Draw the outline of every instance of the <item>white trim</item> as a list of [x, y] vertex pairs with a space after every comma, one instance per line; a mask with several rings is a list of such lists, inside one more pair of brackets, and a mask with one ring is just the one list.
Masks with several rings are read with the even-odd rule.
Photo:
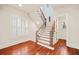
[[58, 14], [58, 15], [54, 17], [57, 21], [57, 18], [61, 16], [65, 16], [67, 18], [65, 19], [66, 25], [66, 41], [68, 38], [68, 26], [69, 22], [68, 24], [69, 20], [68, 15], [67, 13], [63, 14]]
[[54, 47], [52, 47], [42, 44], [38, 42], [37, 44], [38, 44], [45, 47], [49, 49], [54, 50]]

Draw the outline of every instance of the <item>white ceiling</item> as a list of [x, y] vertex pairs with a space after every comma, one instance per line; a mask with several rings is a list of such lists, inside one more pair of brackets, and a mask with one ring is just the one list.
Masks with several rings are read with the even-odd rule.
[[[38, 10], [39, 8], [40, 7], [44, 5], [45, 4], [22, 4], [21, 8], [18, 4], [12, 4], [9, 6], [15, 7], [22, 10], [26, 12], [33, 12]], [[71, 5], [65, 4], [51, 4], [52, 8], [56, 10], [57, 9], [70, 6], [74, 6], [70, 4]], [[79, 6], [79, 5], [78, 4], [78, 6]]]
[[40, 6], [41, 7], [43, 5], [40, 4], [36, 5], [38, 4], [22, 4], [22, 6], [17, 5], [19, 4], [13, 5], [15, 4], [11, 5], [9, 6], [11, 6], [22, 10], [26, 12], [33, 12], [38, 10]]

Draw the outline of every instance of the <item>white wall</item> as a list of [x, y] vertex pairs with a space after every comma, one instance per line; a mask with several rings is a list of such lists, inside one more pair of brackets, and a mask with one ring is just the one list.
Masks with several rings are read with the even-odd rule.
[[[41, 25], [41, 21], [38, 20], [37, 22], [37, 17], [36, 19], [34, 15], [33, 17], [32, 15], [33, 19], [28, 19], [30, 18], [26, 15], [28, 14], [23, 11], [13, 7], [6, 5], [0, 5], [0, 49], [3, 48], [13, 45], [23, 42], [28, 40], [32, 40], [35, 41], [35, 33], [38, 28], [37, 27], [35, 23], [34, 22], [38, 23], [38, 25]], [[78, 17], [79, 13], [79, 6], [75, 5], [70, 5], [62, 8], [56, 9], [55, 10], [56, 15], [55, 13], [56, 16], [62, 14], [60, 15], [64, 14], [62, 15], [66, 14], [68, 16], [67, 23], [67, 33], [68, 39], [66, 39], [67, 41], [67, 45], [71, 47], [78, 48], [79, 48], [79, 44], [78, 46], [79, 42], [79, 35], [78, 37], [79, 33], [79, 25], [78, 27], [79, 23], [79, 15]], [[13, 36], [11, 33], [10, 29], [10, 25], [11, 15], [16, 15], [20, 16], [24, 18], [24, 20], [25, 20], [29, 23], [26, 25], [28, 25], [27, 29], [28, 33], [26, 33], [26, 36]]]
[[[37, 27], [33, 20], [29, 19], [29, 16], [28, 18], [27, 13], [19, 9], [12, 7], [8, 5], [0, 5], [0, 49], [10, 46], [23, 42], [28, 40], [32, 40], [35, 41], [35, 38], [36, 34], [35, 33], [38, 28]], [[12, 18], [11, 19], [11, 15], [12, 17], [13, 15], [20, 16], [24, 19], [21, 20], [26, 20], [28, 23], [25, 24], [28, 25], [26, 29], [27, 31], [26, 35], [22, 36], [16, 36], [12, 35], [12, 32], [10, 27], [11, 23], [10, 22]], [[39, 22], [38, 26], [40, 24], [40, 20]], [[19, 6], [18, 5], [18, 7], [19, 7]], [[36, 18], [36, 20], [37, 20], [37, 19]]]
[[69, 5], [65, 6], [62, 8], [60, 8], [56, 10], [55, 9], [56, 15], [56, 16], [59, 15], [65, 15], [66, 13], [67, 17], [67, 21], [66, 19], [67, 25], [67, 38], [69, 38], [65, 40], [67, 40], [67, 45], [74, 48], [78, 48], [79, 50], [79, 44], [78, 46], [79, 42], [79, 35], [78, 37], [79, 33], [79, 25], [78, 27], [79, 23], [79, 6], [77, 5]]
[[49, 22], [49, 15], [51, 17], [51, 21], [53, 21], [54, 13], [54, 11], [51, 5], [49, 5], [47, 6], [46, 4], [41, 7], [41, 8], [47, 20], [47, 25]]

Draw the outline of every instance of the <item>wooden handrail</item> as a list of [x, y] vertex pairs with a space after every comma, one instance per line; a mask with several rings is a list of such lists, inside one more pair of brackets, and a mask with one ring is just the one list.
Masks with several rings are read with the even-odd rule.
[[45, 25], [46, 21], [46, 17], [45, 17], [43, 12], [40, 7], [40, 11], [43, 16], [43, 17], [45, 21], [44, 23], [43, 21], [43, 23], [37, 31], [37, 32], [41, 29], [43, 29], [41, 28]]
[[40, 11], [43, 16], [44, 20], [45, 20], [38, 30], [37, 31], [36, 33], [40, 31], [40, 29], [42, 29], [46, 22], [46, 18], [41, 8], [40, 7]]
[[46, 18], [41, 8], [40, 7], [40, 11], [45, 21], [44, 22], [46, 21]]
[[50, 31], [50, 46], [54, 45], [53, 44], [53, 35], [55, 31], [55, 20]]
[[55, 32], [55, 20], [50, 31]]
[[[36, 44], [38, 41], [39, 36], [40, 38], [40, 36], [38, 35], [41, 29], [42, 31], [45, 25], [46, 27], [46, 22], [47, 20], [42, 10], [41, 11], [41, 7], [40, 9], [41, 13], [44, 19], [44, 21], [42, 25], [40, 27], [36, 32]], [[50, 36], [49, 37], [50, 41], [48, 42], [50, 42], [50, 46], [54, 45], [53, 44], [53, 34], [55, 31], [55, 20], [52, 26], [50, 30], [49, 28]]]
[[46, 18], [42, 10], [41, 9], [40, 7], [40, 11], [45, 21], [43, 21], [43, 23], [40, 27], [36, 32], [36, 43], [37, 41], [38, 32], [42, 29], [43, 29], [43, 26], [45, 26], [46, 20]]
[[44, 25], [44, 22], [36, 32], [37, 34], [40, 30], [40, 28], [41, 30]]

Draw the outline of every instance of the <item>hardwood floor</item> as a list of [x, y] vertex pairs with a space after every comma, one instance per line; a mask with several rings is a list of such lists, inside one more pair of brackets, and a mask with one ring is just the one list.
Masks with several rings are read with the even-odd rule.
[[55, 49], [56, 50], [51, 50], [45, 47], [39, 45], [32, 41], [26, 41], [28, 42], [24, 42], [10, 47], [5, 48], [0, 50], [0, 55], [62, 55], [66, 54], [71, 55], [78, 55], [79, 54], [79, 50], [69, 47], [65, 46], [66, 45], [62, 46], [61, 46]]

